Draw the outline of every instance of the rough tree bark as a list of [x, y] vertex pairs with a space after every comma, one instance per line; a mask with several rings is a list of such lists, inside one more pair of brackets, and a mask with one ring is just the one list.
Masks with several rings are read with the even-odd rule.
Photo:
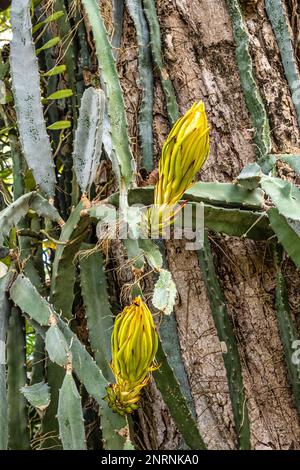
[[[242, 91], [236, 60], [231, 20], [225, 0], [156, 0], [161, 29], [163, 49], [167, 70], [174, 84], [181, 112], [185, 112], [195, 100], [204, 99], [211, 128], [211, 155], [199, 177], [204, 181], [232, 181], [246, 164], [255, 161], [255, 147], [252, 140], [253, 129]], [[253, 449], [279, 449], [300, 448], [300, 427], [289, 384], [274, 309], [275, 272], [268, 243], [258, 243], [210, 234], [216, 267], [238, 341], [251, 423], [251, 440]], [[195, 404], [199, 427], [209, 448], [228, 449], [235, 447], [234, 425], [221, 349], [212, 318], [209, 304], [196, 253], [184, 250], [184, 242], [169, 242], [167, 248], [169, 264], [176, 283], [179, 295], [175, 311], [183, 357]], [[289, 88], [285, 77], [277, 44], [261, 0], [241, 1], [250, 37], [251, 54], [254, 62], [256, 78], [270, 119], [273, 153], [289, 152], [300, 146], [300, 134]], [[138, 152], [137, 110], [141, 94], [137, 83], [137, 47], [134, 26], [126, 13], [125, 22], [118, 62], [118, 67], [125, 96], [130, 135], [137, 156]], [[151, 398], [140, 416], [140, 445], [149, 448], [173, 449], [180, 445], [178, 433], [157, 391], [153, 388]], [[158, 78], [155, 74], [154, 132], [155, 154], [157, 160], [169, 127], [166, 117], [164, 99]], [[287, 263], [285, 269], [289, 286], [291, 310], [295, 316], [299, 313], [300, 299], [300, 284], [299, 275], [291, 264]], [[295, 0], [285, 1], [294, 31], [295, 49], [299, 55], [299, 9]], [[107, 24], [111, 27], [109, 0], [101, 6], [106, 10]]]

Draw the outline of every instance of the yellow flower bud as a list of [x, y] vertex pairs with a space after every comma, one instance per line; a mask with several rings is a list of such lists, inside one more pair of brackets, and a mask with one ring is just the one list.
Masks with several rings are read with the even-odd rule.
[[[171, 224], [180, 208], [177, 204], [182, 197], [185, 191], [190, 187], [194, 180], [196, 175], [203, 165], [207, 158], [210, 152], [209, 129], [204, 103], [201, 101], [192, 106], [186, 114], [175, 123], [163, 146], [162, 153], [159, 163], [159, 178], [155, 187], [154, 200], [154, 207], [148, 211], [148, 226], [155, 230], [160, 230], [166, 225]], [[153, 224], [153, 220], [159, 219], [159, 224], [154, 229]]]
[[161, 158], [159, 162], [159, 179], [155, 189], [154, 204], [159, 205], [165, 204], [174, 205], [179, 201], [184, 193], [192, 183], [197, 173], [201, 168], [206, 160], [210, 152], [209, 133], [209, 128], [204, 104], [201, 100], [199, 103], [195, 103], [185, 115], [176, 122], [164, 144]]
[[158, 343], [158, 337], [155, 328], [153, 318], [149, 309], [140, 296], [135, 298], [131, 306], [125, 307], [122, 313], [117, 316], [115, 322], [111, 340], [112, 350], [112, 355], [111, 368], [116, 379], [116, 383], [109, 386], [107, 390], [108, 393], [106, 399], [113, 410], [121, 414], [129, 413], [138, 407], [137, 403], [140, 398], [140, 391], [148, 382], [150, 377], [150, 373], [157, 368], [155, 361], [155, 355], [157, 351]]

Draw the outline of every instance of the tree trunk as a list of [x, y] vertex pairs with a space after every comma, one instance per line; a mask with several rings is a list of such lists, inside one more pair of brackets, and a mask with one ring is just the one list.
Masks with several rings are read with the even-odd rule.
[[[256, 149], [252, 139], [254, 131], [244, 98], [235, 54], [236, 48], [227, 3], [222, 0], [156, 0], [158, 11], [166, 69], [174, 85], [181, 113], [185, 112], [195, 101], [204, 100], [211, 129], [211, 155], [199, 177], [204, 181], [232, 181], [246, 164], [255, 161]], [[209, 234], [217, 272], [238, 343], [251, 425], [251, 444], [254, 449], [281, 449], [300, 448], [300, 427], [288, 378], [274, 307], [275, 273], [269, 242], [246, 241], [222, 235]], [[181, 349], [195, 405], [199, 428], [208, 447], [212, 449], [231, 449], [236, 447], [233, 417], [222, 353], [222, 348], [216, 332], [207, 295], [196, 252], [184, 250], [184, 242], [168, 242], [167, 248], [169, 267], [174, 277], [179, 295], [175, 310]], [[250, 47], [257, 83], [265, 105], [271, 126], [272, 153], [288, 153], [299, 147], [300, 134], [295, 112], [276, 40], [262, 1], [242, 2], [243, 13], [250, 37]], [[119, 52], [118, 67], [125, 96], [130, 135], [133, 143], [138, 140], [136, 115], [141, 93], [138, 84], [137, 43], [133, 23], [126, 13], [121, 47]], [[149, 405], [153, 412], [139, 422], [146, 435], [154, 428], [155, 444], [160, 449], [175, 449], [179, 444], [178, 433], [157, 391]], [[155, 158], [159, 158], [161, 147], [169, 129], [165, 108], [164, 96], [157, 73], [155, 79], [154, 125]], [[299, 275], [291, 264], [286, 263], [284, 269], [290, 294], [290, 306], [295, 317], [299, 311], [300, 287]], [[285, 1], [288, 11], [293, 11], [293, 25], [299, 22], [295, 1]], [[152, 442], [144, 440], [144, 447], [154, 446]], [[300, 45], [295, 31], [295, 50]]]

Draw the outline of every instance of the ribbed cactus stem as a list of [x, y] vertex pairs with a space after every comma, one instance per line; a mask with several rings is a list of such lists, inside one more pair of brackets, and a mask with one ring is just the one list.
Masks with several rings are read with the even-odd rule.
[[282, 245], [285, 249], [288, 254], [295, 264], [298, 269], [300, 269], [300, 239], [299, 234], [296, 229], [297, 227], [297, 221], [293, 228], [289, 220], [285, 218], [285, 216], [280, 214], [277, 208], [273, 207], [268, 210], [268, 215], [271, 226], [276, 235], [278, 240]]
[[139, 70], [139, 86], [141, 90], [142, 96], [139, 112], [139, 122], [138, 120], [141, 152], [141, 165], [149, 171], [153, 170], [153, 148], [152, 125], [153, 103], [153, 78], [150, 43], [150, 38], [148, 26], [140, 0], [126, 0], [127, 8], [135, 26], [139, 51], [139, 60], [138, 64]]
[[243, 89], [246, 104], [252, 120], [253, 126], [256, 131], [253, 140], [257, 147], [257, 157], [264, 157], [270, 152], [271, 148], [270, 128], [267, 113], [258, 87], [255, 79], [253, 66], [251, 56], [249, 50], [249, 38], [247, 28], [243, 17], [241, 8], [238, 0], [227, 0], [228, 9], [231, 17], [234, 37], [236, 45], [236, 55], [242, 89]]
[[[44, 326], [48, 325], [50, 319], [57, 325], [64, 337], [66, 342], [69, 346], [69, 352], [72, 358], [72, 366], [74, 371], [78, 378], [83, 384], [88, 394], [96, 400], [100, 407], [99, 411], [101, 418], [101, 422], [103, 441], [105, 448], [115, 450], [122, 448], [126, 438], [118, 432], [126, 427], [126, 420], [113, 412], [103, 400], [106, 393], [107, 382], [98, 366], [77, 337], [55, 311], [51, 305], [44, 299], [39, 294], [30, 281], [20, 274], [10, 289], [10, 294], [13, 300], [29, 317], [40, 325]], [[53, 398], [53, 393], [57, 394], [63, 380], [64, 373], [64, 369], [55, 364], [56, 368], [52, 367], [47, 372], [51, 371], [58, 380], [53, 382], [55, 385], [51, 393], [53, 403], [57, 403], [56, 394]], [[51, 437], [57, 439], [58, 434], [53, 435], [54, 429], [50, 427]], [[45, 440], [44, 448], [47, 447], [47, 436], [44, 436]], [[51, 388], [51, 381], [48, 374], [48, 382]], [[44, 327], [41, 333], [40, 328], [38, 332], [44, 335]], [[50, 416], [55, 416], [53, 410]]]
[[[112, 381], [113, 377], [109, 365], [111, 358], [111, 349], [110, 338], [113, 325], [113, 317], [109, 301], [108, 288], [104, 268], [103, 255], [99, 252], [83, 255], [80, 259], [80, 272], [81, 288], [85, 309], [85, 313], [87, 320], [87, 326], [89, 333], [89, 338], [92, 350], [93, 350], [96, 362], [102, 371], [104, 376], [108, 381]], [[88, 245], [82, 245], [81, 248], [83, 252], [88, 249]]]
[[78, 125], [75, 133], [73, 157], [74, 167], [78, 183], [83, 193], [89, 193], [91, 185], [94, 181], [100, 160], [102, 149], [102, 134], [105, 103], [105, 96], [102, 90], [89, 87], [83, 94], [81, 101]]
[[300, 419], [300, 360], [294, 359], [295, 345], [299, 339], [299, 335], [290, 310], [289, 304], [288, 293], [285, 279], [280, 269], [280, 259], [281, 255], [279, 251], [280, 249], [275, 247], [275, 262], [277, 266], [275, 301], [276, 312], [279, 331], [284, 351], [284, 355], [287, 367], [288, 375], [293, 394], [294, 401]]
[[19, 389], [27, 384], [26, 369], [26, 354], [25, 323], [20, 310], [16, 308], [12, 308], [9, 320], [7, 343], [7, 362], [8, 372], [7, 376], [8, 392], [8, 426], [9, 436], [8, 445], [9, 449], [18, 450], [26, 450], [30, 449], [29, 432], [28, 412], [26, 400]]
[[[30, 0], [13, 0], [11, 8], [11, 17], [13, 33], [13, 38], [11, 42], [10, 63], [11, 67], [12, 87], [14, 98], [18, 124], [23, 153], [29, 167], [32, 169], [36, 182], [44, 193], [49, 197], [53, 197], [55, 188], [56, 180], [52, 153], [49, 138], [47, 134], [46, 129], [41, 101], [40, 80], [34, 44], [32, 39], [30, 11]], [[29, 67], [24, 67], [25, 62]]]
[[132, 184], [134, 180], [135, 164], [130, 147], [127, 129], [127, 124], [123, 97], [112, 48], [107, 33], [100, 11], [99, 6], [96, 0], [82, 0], [83, 5], [85, 10], [93, 32], [99, 65], [103, 79], [105, 83], [108, 100], [108, 114], [110, 119], [112, 143], [120, 168], [122, 181], [122, 185], [127, 188]]
[[296, 112], [299, 126], [300, 124], [300, 75], [294, 51], [294, 42], [292, 35], [291, 28], [289, 24], [288, 15], [283, 2], [280, 0], [265, 0], [265, 8], [275, 34], [277, 43], [279, 48], [286, 78], [288, 82]]
[[[175, 314], [173, 311], [170, 316], [164, 315], [160, 323], [159, 333], [162, 347], [165, 355], [168, 361], [169, 365], [173, 370], [176, 377], [179, 383], [183, 394], [188, 403], [190, 409], [193, 416], [196, 416], [195, 408], [190, 387], [181, 352], [178, 330]], [[165, 250], [166, 250], [163, 240], [159, 240], [157, 243], [161, 251], [163, 259], [163, 265], [164, 269], [168, 269], [168, 264]]]
[[89, 218], [81, 218], [81, 212], [84, 208], [84, 203], [81, 201], [73, 211], [64, 226], [61, 232], [60, 239], [61, 244], [58, 245], [55, 254], [53, 265], [51, 284], [51, 300], [57, 311], [62, 311], [65, 318], [72, 318], [72, 309], [74, 297], [74, 289], [76, 270], [75, 261], [74, 259], [85, 236], [87, 227], [90, 221]]
[[65, 15], [57, 20], [62, 41], [64, 62], [66, 66], [67, 78], [68, 87], [73, 90], [74, 94], [70, 99], [72, 104], [72, 112], [73, 122], [75, 126], [77, 122], [77, 107], [76, 88], [77, 90], [76, 73], [77, 71], [75, 54], [74, 41], [70, 38], [70, 34], [71, 26], [69, 20], [68, 13], [65, 5], [64, 0], [54, 0], [54, 9], [57, 11], [63, 11]]
[[234, 418], [237, 438], [239, 447], [242, 450], [250, 449], [250, 425], [248, 416], [247, 399], [244, 388], [240, 357], [239, 354], [233, 328], [229, 318], [225, 302], [216, 273], [207, 234], [205, 234], [205, 240], [203, 249], [198, 252], [199, 256], [199, 260], [203, 278], [205, 283], [210, 304], [212, 315], [220, 342], [225, 345], [225, 352], [223, 352], [223, 358], [227, 376], [230, 396]]
[[9, 316], [11, 309], [9, 302], [7, 293], [12, 277], [11, 273], [9, 273], [0, 278], [0, 450], [6, 450], [8, 443], [8, 415], [7, 408], [8, 404], [7, 397], [7, 390], [6, 353], [7, 332]]
[[[253, 207], [261, 208], [263, 201], [263, 193], [260, 189], [257, 191], [249, 191], [244, 188], [240, 191], [240, 187], [236, 192], [237, 185], [216, 183], [208, 183], [208, 187], [202, 181], [200, 184], [196, 183], [197, 191], [190, 189], [183, 195], [183, 199], [188, 199], [192, 204], [194, 200], [201, 202], [211, 201], [204, 205], [204, 219], [206, 228], [213, 231], [235, 236], [257, 240], [265, 240], [274, 234], [270, 227], [267, 213], [261, 210], [253, 211], [246, 208]], [[128, 198], [129, 206], [138, 203], [142, 203], [146, 205], [152, 205], [154, 191], [152, 187], [145, 187], [143, 188], [134, 188], [128, 192]], [[119, 207], [119, 193], [115, 193], [106, 200], [110, 204]], [[86, 215], [92, 217], [99, 218], [96, 204], [86, 211]]]
[[36, 334], [35, 339], [35, 344], [33, 356], [31, 376], [30, 384], [32, 385], [38, 383], [42, 382], [44, 380], [45, 368], [45, 347], [43, 339], [40, 335]]
[[59, 394], [58, 412], [57, 414], [59, 425], [59, 431], [64, 450], [86, 450], [86, 445], [83, 414], [81, 403], [81, 398], [79, 394], [74, 380], [72, 376], [71, 364], [67, 368], [65, 377], [61, 388]]
[[175, 91], [162, 57], [162, 50], [160, 28], [154, 0], [143, 0], [143, 3], [145, 12], [149, 26], [153, 59], [158, 69], [160, 76], [161, 84], [165, 95], [168, 118], [172, 126], [179, 117], [179, 111], [176, 99]]
[[111, 43], [113, 48], [113, 54], [115, 58], [116, 59], [117, 59], [121, 42], [123, 28], [124, 14], [124, 0], [112, 0], [112, 7], [113, 27], [113, 31], [111, 39]]
[[158, 349], [156, 358], [160, 366], [159, 370], [154, 373], [154, 377], [156, 384], [162, 395], [164, 400], [167, 405], [172, 416], [186, 444], [193, 450], [204, 450], [206, 447], [198, 428], [197, 423], [191, 411], [189, 402], [184, 395], [178, 380], [175, 375], [174, 371], [168, 362], [167, 358], [160, 343]]
[[8, 235], [10, 231], [14, 226], [18, 225], [22, 218], [26, 216], [27, 212], [31, 209], [41, 216], [49, 219], [61, 225], [63, 222], [57, 210], [45, 199], [39, 194], [35, 192], [28, 192], [17, 199], [3, 210], [0, 215], [0, 245], [2, 245], [4, 236]]

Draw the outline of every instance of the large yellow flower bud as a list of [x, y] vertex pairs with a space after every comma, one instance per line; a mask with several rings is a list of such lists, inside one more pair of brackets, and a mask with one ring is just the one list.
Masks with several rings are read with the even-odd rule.
[[154, 204], [159, 205], [165, 204], [172, 205], [176, 204], [193, 181], [197, 173], [201, 168], [206, 160], [210, 152], [209, 133], [209, 128], [204, 103], [201, 101], [194, 104], [186, 114], [176, 122], [164, 144], [161, 158], [159, 162], [159, 179], [155, 189]]
[[141, 297], [136, 297], [131, 306], [125, 307], [122, 313], [117, 316], [115, 322], [111, 340], [112, 348], [112, 355], [111, 368], [116, 379], [116, 383], [109, 386], [107, 390], [108, 393], [106, 399], [113, 410], [121, 414], [130, 413], [137, 408], [141, 390], [148, 382], [150, 377], [150, 373], [158, 367], [155, 364], [155, 355], [157, 351], [158, 343], [158, 339], [152, 315], [146, 304], [142, 301]]
[[[182, 197], [185, 191], [190, 187], [194, 180], [197, 173], [201, 168], [208, 156], [210, 151], [209, 130], [207, 118], [204, 103], [201, 101], [194, 104], [185, 115], [176, 122], [166, 140], [162, 150], [162, 155], [159, 162], [159, 178], [155, 187], [154, 200], [154, 206], [148, 213], [148, 225], [152, 227], [152, 234], [155, 229], [160, 229], [165, 225], [171, 224], [180, 208], [177, 204]], [[156, 228], [153, 227], [153, 221], [158, 219], [159, 223]]]

